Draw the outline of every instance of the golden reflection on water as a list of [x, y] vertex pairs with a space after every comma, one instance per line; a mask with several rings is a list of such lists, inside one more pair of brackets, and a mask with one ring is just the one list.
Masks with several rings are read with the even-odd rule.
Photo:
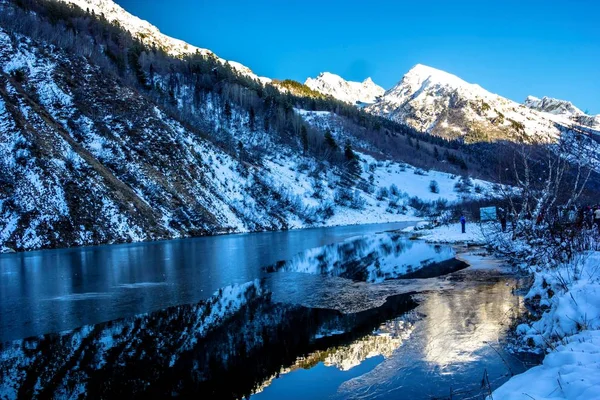
[[450, 364], [471, 362], [476, 360], [479, 356], [475, 353], [485, 346], [494, 345], [507, 329], [507, 325], [522, 311], [522, 303], [519, 297], [512, 294], [514, 282], [509, 280], [492, 283], [481, 284], [461, 290], [429, 293], [424, 298], [424, 302], [417, 309], [428, 316], [423, 321], [423, 331], [424, 343], [422, 356], [425, 361], [436, 365], [442, 369]]
[[313, 352], [304, 357], [299, 357], [294, 364], [288, 367], [282, 367], [280, 371], [269, 378], [255, 389], [254, 394], [260, 393], [272, 384], [274, 379], [299, 369], [310, 369], [321, 362], [328, 367], [334, 367], [342, 371], [347, 371], [359, 365], [368, 358], [379, 356], [386, 358], [390, 357], [410, 336], [414, 328], [414, 324], [407, 318], [403, 316], [383, 323], [371, 333], [348, 344], [341, 345]]

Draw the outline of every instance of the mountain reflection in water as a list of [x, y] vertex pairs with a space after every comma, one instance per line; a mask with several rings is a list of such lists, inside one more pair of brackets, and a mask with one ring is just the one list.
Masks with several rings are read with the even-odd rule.
[[[73, 330], [0, 344], [0, 398], [75, 398], [86, 395], [109, 399], [125, 394], [135, 397], [188, 397], [238, 399], [252, 396], [257, 399], [352, 398], [368, 399], [481, 398], [490, 389], [479, 386], [484, 370], [494, 388], [525, 367], [518, 359], [504, 352], [502, 343], [509, 326], [522, 312], [520, 297], [512, 295], [515, 279], [496, 268], [464, 268], [466, 264], [456, 260], [453, 248], [411, 241], [394, 233], [384, 233], [366, 237], [358, 237], [333, 245], [315, 248], [266, 269], [279, 273], [263, 274], [263, 278], [222, 288], [198, 303], [171, 307], [158, 311], [86, 326]], [[133, 290], [146, 282], [127, 285], [123, 290]], [[67, 304], [79, 299], [79, 294], [72, 294]]]
[[391, 296], [381, 307], [353, 314], [344, 314], [337, 311], [274, 303], [261, 282], [255, 281], [247, 284], [228, 287], [218, 291], [213, 297], [194, 305], [172, 307], [158, 312], [81, 328], [72, 331], [5, 343], [0, 349], [0, 392], [8, 397], [72, 398], [84, 393], [110, 398], [122, 393], [131, 393], [137, 396], [152, 395], [205, 396], [209, 398], [242, 398], [264, 387], [264, 382], [303, 359], [310, 364], [311, 356], [346, 368], [376, 354], [387, 354], [401, 342], [402, 328], [411, 326], [398, 323], [397, 338], [379, 339], [362, 339], [378, 329], [383, 332], [385, 322], [398, 317], [416, 306], [410, 295]]
[[342, 242], [312, 249], [297, 255], [289, 261], [281, 261], [265, 269], [270, 272], [279, 271], [308, 273], [321, 275], [347, 278], [372, 283], [381, 282], [388, 279], [409, 278], [427, 278], [443, 275], [467, 267], [466, 263], [454, 259], [455, 253], [451, 246], [432, 245], [421, 241], [410, 241], [402, 234], [391, 232], [377, 234], [348, 239]]

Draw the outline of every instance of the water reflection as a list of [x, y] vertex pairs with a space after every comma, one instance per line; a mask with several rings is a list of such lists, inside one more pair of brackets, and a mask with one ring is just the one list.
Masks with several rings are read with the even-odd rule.
[[[284, 367], [255, 390], [255, 394], [251, 398], [258, 400], [264, 399], [291, 398], [325, 398], [334, 393], [343, 381], [367, 372], [363, 369], [372, 369], [384, 359], [389, 357], [409, 338], [414, 326], [414, 320], [418, 317], [413, 313], [408, 313], [399, 317], [386, 321], [369, 333], [351, 342], [315, 351], [307, 355], [300, 357], [289, 367]], [[296, 375], [303, 372], [311, 383], [309, 387], [295, 388], [292, 392], [287, 374]], [[314, 375], [321, 376], [327, 379], [314, 379]], [[368, 360], [373, 360], [373, 362], [364, 362]], [[332, 367], [338, 371], [331, 371]]]
[[432, 245], [421, 241], [412, 241], [397, 233], [381, 233], [374, 235], [356, 237], [342, 242], [308, 250], [287, 261], [281, 261], [266, 268], [270, 272], [277, 271], [298, 272], [341, 277], [373, 283], [383, 281], [387, 279], [410, 278], [425, 278], [443, 275], [467, 267], [466, 263], [454, 259], [455, 254], [453, 248], [449, 246]]
[[[501, 342], [509, 324], [521, 311], [520, 300], [510, 293], [514, 283], [510, 277], [488, 271], [466, 269], [441, 279], [410, 281], [389, 281], [376, 285], [317, 275], [285, 273], [269, 275], [267, 279], [223, 288], [207, 299], [193, 305], [178, 306], [152, 313], [80, 328], [63, 333], [7, 343], [0, 347], [0, 392], [8, 398], [25, 397], [77, 397], [81, 392], [109, 398], [122, 394], [216, 398], [238, 398], [254, 396], [258, 399], [339, 397], [376, 399], [413, 398], [470, 398], [481, 396], [488, 388], [480, 389], [482, 373], [487, 372], [494, 388], [508, 378], [509, 369], [518, 374], [525, 367], [502, 350]], [[286, 282], [271, 279], [277, 276], [301, 276], [324, 281], [318, 296], [356, 301], [356, 291], [364, 293], [387, 300], [374, 308], [352, 313], [274, 301], [273, 287], [282, 293]], [[293, 278], [302, 294], [307, 283]], [[417, 287], [426, 290], [419, 295], [407, 291]], [[421, 303], [417, 308], [413, 296]]]
[[[511, 294], [515, 283], [510, 277], [494, 275], [488, 271], [479, 273], [491, 282], [476, 283], [461, 290], [435, 291], [420, 296], [420, 304], [416, 311], [425, 314], [424, 318], [416, 321], [410, 341], [370, 372], [344, 383], [338, 393], [338, 398], [382, 399], [399, 398], [445, 398], [460, 399], [485, 397], [490, 388], [481, 387], [481, 378], [486, 370], [493, 389], [509, 378], [511, 373], [518, 373], [527, 369], [522, 361], [504, 351], [503, 340], [511, 322], [523, 311], [519, 297]], [[471, 270], [463, 279], [477, 280]]]
[[386, 321], [395, 319], [416, 306], [408, 295], [391, 296], [382, 307], [352, 314], [344, 314], [337, 311], [274, 303], [263, 282], [254, 282], [222, 288], [213, 296], [195, 305], [179, 306], [153, 313], [96, 325], [88, 325], [72, 331], [7, 343], [0, 347], [0, 392], [8, 398], [25, 397], [72, 397], [87, 393], [100, 397], [111, 398], [120, 393], [129, 393], [137, 395], [170, 396], [174, 395], [216, 398], [242, 398], [264, 387], [264, 383], [281, 371], [296, 365], [300, 361], [309, 364], [318, 359], [347, 369], [378, 353], [387, 355], [402, 342], [411, 326], [398, 319], [391, 325], [381, 325]]
[[505, 332], [509, 323], [514, 320], [521, 312], [519, 298], [511, 294], [511, 287], [504, 282], [499, 282], [495, 284], [485, 284], [467, 288], [459, 293], [431, 293], [420, 309], [428, 318], [423, 321], [423, 327], [426, 345], [423, 349], [423, 359], [443, 370], [459, 363], [466, 363], [474, 361], [483, 356], [482, 348], [487, 347], [491, 344], [497, 344]]
[[[260, 277], [264, 274], [261, 268], [282, 259], [287, 259], [304, 250], [337, 242], [352, 236], [405, 227], [407, 223], [372, 225], [299, 230], [294, 231], [222, 236], [179, 240], [41, 251], [13, 254], [0, 254], [0, 342], [75, 328], [81, 326], [163, 309], [170, 306], [193, 303], [206, 298], [223, 286], [243, 283]], [[64, 299], [60, 302], [50, 301], [57, 298]]]
[[388, 358], [394, 353], [411, 334], [413, 327], [413, 320], [417, 317], [404, 315], [403, 316], [384, 322], [371, 333], [350, 343], [320, 351], [317, 351], [305, 357], [300, 358], [295, 365], [305, 369], [315, 365], [319, 362], [323, 362], [324, 366], [331, 366], [343, 371], [347, 371], [359, 365], [365, 360], [372, 357], [381, 356]]

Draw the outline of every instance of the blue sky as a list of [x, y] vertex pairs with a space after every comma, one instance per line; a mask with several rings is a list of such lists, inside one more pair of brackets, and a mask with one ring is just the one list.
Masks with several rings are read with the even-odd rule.
[[200, 47], [211, 49], [221, 57], [241, 62], [259, 75], [280, 79], [289, 78], [302, 81], [323, 71], [336, 73], [349, 80], [363, 80], [369, 76], [377, 83], [387, 89], [394, 85], [413, 65], [420, 63], [444, 70], [501, 95], [520, 102], [528, 95], [557, 97], [571, 101], [577, 106], [592, 113], [600, 112], [600, 1], [593, 0], [551, 1], [459, 1], [415, 1], [261, 0], [115, 0], [130, 12], [152, 23], [165, 33]]

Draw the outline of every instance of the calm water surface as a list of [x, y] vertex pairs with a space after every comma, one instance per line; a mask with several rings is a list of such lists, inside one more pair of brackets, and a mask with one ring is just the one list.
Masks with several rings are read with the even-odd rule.
[[155, 242], [75, 248], [0, 255], [0, 342], [75, 328], [81, 326], [157, 310], [174, 305], [193, 303], [211, 296], [218, 289], [228, 285], [244, 283], [263, 276], [262, 267], [290, 258], [304, 250], [342, 241], [350, 237], [406, 227], [413, 223], [394, 223], [351, 226], [218, 236]]

